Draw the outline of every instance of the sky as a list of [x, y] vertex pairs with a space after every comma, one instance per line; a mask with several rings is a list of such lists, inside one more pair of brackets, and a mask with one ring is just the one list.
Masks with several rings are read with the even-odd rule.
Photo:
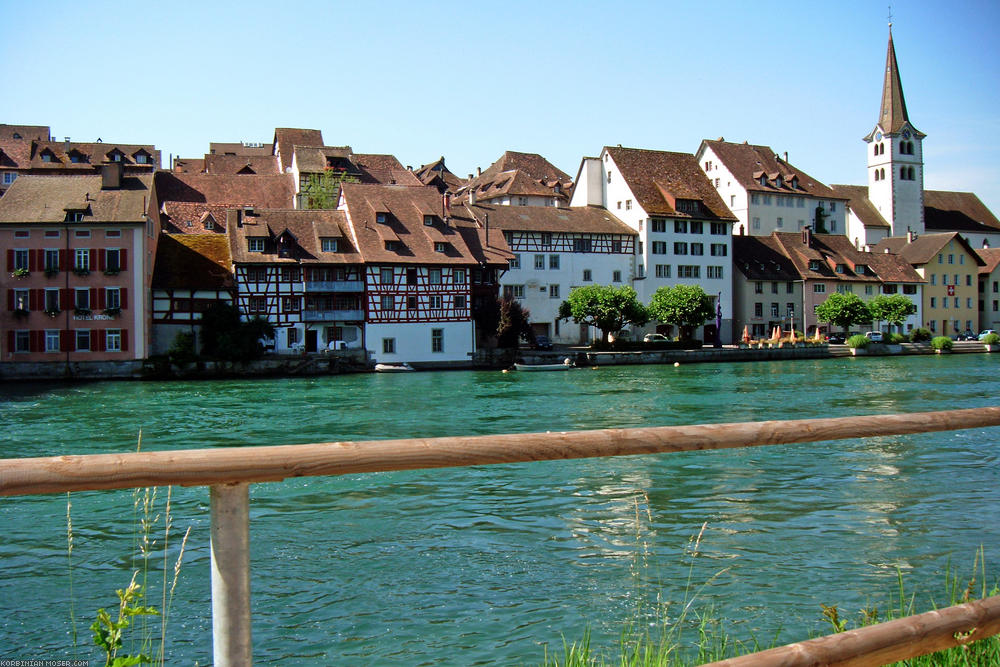
[[[879, 110], [888, 35], [889, 5], [875, 1], [789, 2], [729, 0], [620, 2], [317, 2], [77, 2], [0, 0], [1, 123], [48, 125], [55, 138], [156, 145], [167, 167], [169, 156], [201, 157], [211, 142], [271, 142], [275, 127], [319, 128], [327, 145], [349, 145], [359, 153], [389, 153], [414, 168], [445, 156], [448, 167], [460, 177], [486, 167], [508, 150], [539, 153], [574, 178], [582, 158], [611, 145], [695, 153], [703, 138], [768, 145], [802, 171], [828, 184], [866, 183], [866, 135], [874, 128]], [[998, 0], [912, 1], [892, 4], [892, 30], [910, 121], [924, 134], [925, 188], [975, 192], [1000, 218], [1000, 41], [993, 36], [1000, 23]]]

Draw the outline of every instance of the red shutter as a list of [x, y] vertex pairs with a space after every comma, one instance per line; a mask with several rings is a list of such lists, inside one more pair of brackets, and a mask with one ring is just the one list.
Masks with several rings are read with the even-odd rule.
[[29, 266], [28, 267], [29, 271], [33, 272], [37, 270], [37, 252], [33, 249], [28, 251]]
[[127, 298], [128, 288], [124, 287], [120, 289], [120, 308], [123, 310], [128, 307], [127, 302]]
[[102, 310], [106, 308], [106, 296], [107, 288], [103, 288], [98, 291], [97, 301], [96, 304], [96, 308]]
[[97, 335], [97, 346], [96, 350], [101, 352], [106, 351], [106, 334], [104, 329], [99, 329], [92, 332]]
[[106, 268], [106, 249], [100, 248], [98, 255], [98, 270], [103, 272]]
[[10, 247], [7, 252], [7, 271], [14, 271], [15, 268], [14, 263], [14, 250]]
[[44, 305], [44, 289], [32, 289], [29, 293], [29, 302], [28, 306], [30, 311], [37, 311], [42, 309]]
[[124, 270], [127, 268], [127, 264], [126, 260], [127, 250], [123, 248], [119, 252], [119, 257], [120, 267], [119, 265], [120, 270]]
[[121, 351], [128, 351], [128, 337], [129, 331], [126, 329], [121, 329]]
[[66, 329], [61, 331], [61, 351], [71, 351], [75, 349], [75, 343], [74, 345], [75, 336], [73, 330]]
[[99, 334], [97, 330], [91, 330], [90, 335], [90, 351], [97, 351], [99, 348]]
[[62, 310], [67, 310], [73, 307], [74, 303], [73, 288], [64, 288], [60, 290], [61, 299], [60, 308]]
[[103, 289], [97, 288], [90, 288], [89, 302], [91, 309], [95, 309], [98, 307], [99, 293], [103, 294]]
[[15, 298], [13, 289], [8, 289], [8, 311], [12, 311], [15, 310]]
[[29, 333], [29, 352], [39, 352], [43, 350], [44, 340], [44, 331], [32, 330]]
[[8, 355], [13, 353], [15, 349], [15, 332], [9, 329], [7, 339], [7, 350]]
[[97, 249], [90, 249], [89, 254], [89, 266], [91, 271], [93, 271], [97, 265]]
[[61, 271], [64, 270], [68, 270], [68, 267], [66, 257], [66, 250], [60, 249], [58, 252], [58, 261], [59, 263], [57, 268]]

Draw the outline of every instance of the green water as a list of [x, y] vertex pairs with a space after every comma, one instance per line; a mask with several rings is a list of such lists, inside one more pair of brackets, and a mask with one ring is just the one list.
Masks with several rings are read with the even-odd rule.
[[[998, 428], [675, 455], [583, 460], [305, 479], [251, 486], [253, 630], [257, 664], [530, 664], [542, 661], [543, 645], [561, 651], [562, 637], [578, 639], [589, 623], [597, 646], [613, 646], [628, 620], [674, 617], [692, 596], [696, 609], [714, 605], [735, 637], [795, 641], [825, 630], [819, 603], [837, 604], [848, 613], [889, 594], [899, 567], [918, 596], [942, 596], [947, 561], [965, 572], [982, 544], [990, 572], [998, 572], [1000, 488]], [[143, 449], [169, 449], [799, 418], [924, 411], [998, 404], [1000, 355], [952, 355], [944, 357], [841, 359], [753, 364], [617, 367], [556, 373], [453, 372], [195, 383], [6, 384], [0, 390], [0, 456], [13, 457], [131, 450], [141, 428]], [[112, 607], [131, 575], [133, 495], [126, 491], [75, 493], [72, 497], [74, 543], [71, 569], [67, 563], [65, 495], [0, 499], [0, 657], [92, 657], [88, 627], [98, 607]], [[170, 664], [211, 663], [207, 489], [173, 489], [170, 576], [179, 535], [192, 527], [167, 629]], [[150, 565], [149, 596], [160, 607], [162, 561]], [[71, 607], [77, 619], [79, 649], [73, 650]], [[695, 557], [689, 544], [707, 522]]]

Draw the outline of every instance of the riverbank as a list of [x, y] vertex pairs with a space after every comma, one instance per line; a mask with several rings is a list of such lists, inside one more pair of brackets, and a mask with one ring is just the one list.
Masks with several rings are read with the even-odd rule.
[[[46, 380], [210, 380], [244, 378], [308, 377], [373, 372], [374, 366], [365, 350], [343, 350], [299, 355], [275, 355], [249, 362], [200, 360], [184, 364], [172, 363], [165, 358], [117, 362], [66, 362], [62, 361], [0, 364], [0, 379], [33, 381]], [[518, 358], [529, 364], [561, 363], [568, 358], [578, 367], [594, 367], [628, 365], [782, 361], [857, 356], [922, 355], [937, 354], [928, 343], [904, 343], [900, 345], [871, 344], [867, 349], [855, 352], [846, 346], [829, 344], [757, 347], [734, 345], [687, 350], [593, 351], [585, 347], [564, 347], [552, 351], [485, 349], [474, 352], [468, 362], [411, 362], [415, 370], [497, 370], [511, 367]], [[959, 341], [948, 354], [987, 353], [986, 345], [973, 341]]]

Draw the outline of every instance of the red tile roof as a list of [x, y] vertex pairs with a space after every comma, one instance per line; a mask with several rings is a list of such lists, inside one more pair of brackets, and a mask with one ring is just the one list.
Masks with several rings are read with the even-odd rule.
[[282, 171], [291, 166], [295, 145], [312, 146], [323, 146], [322, 131], [310, 129], [288, 128], [276, 128], [272, 148], [272, 153], [279, 158], [279, 165]]
[[[234, 263], [343, 264], [362, 264], [362, 257], [354, 243], [344, 212], [331, 210], [255, 209], [253, 215], [241, 215], [241, 224], [229, 224], [230, 247]], [[295, 246], [288, 257], [278, 257], [275, 240], [287, 231], [295, 238]], [[248, 253], [247, 238], [265, 238], [265, 253]], [[340, 238], [338, 253], [322, 251], [322, 238]]]
[[911, 241], [904, 237], [891, 237], [880, 240], [874, 247], [875, 253], [888, 251], [890, 253], [898, 255], [914, 266], [920, 266], [928, 263], [953, 239], [965, 248], [980, 267], [985, 263], [962, 235], [956, 232], [936, 233], [919, 235]]
[[979, 271], [980, 275], [989, 274], [996, 270], [997, 266], [1000, 265], [1000, 249], [994, 248], [982, 248], [976, 250], [977, 253], [983, 261], [984, 265], [980, 267]]
[[868, 197], [868, 186], [838, 185], [831, 185], [830, 188], [840, 197], [848, 199], [848, 205], [853, 213], [859, 218], [866, 228], [883, 228], [888, 230], [891, 226], [883, 217]]
[[65, 221], [68, 211], [79, 211], [84, 213], [83, 221], [77, 224], [108, 222], [145, 222], [150, 193], [152, 174], [123, 176], [120, 188], [102, 190], [102, 175], [25, 175], [18, 178], [0, 199], [0, 222], [15, 223], [61, 223]]
[[568, 201], [573, 185], [571, 177], [554, 166], [539, 154], [506, 151], [501, 157], [480, 174], [467, 180], [463, 186], [456, 191], [456, 201], [467, 201], [471, 192], [475, 192], [477, 201], [486, 201], [497, 198], [515, 196], [531, 196], [552, 197], [561, 201]]
[[928, 231], [991, 232], [1000, 231], [1000, 221], [981, 201], [974, 193], [963, 192], [924, 190], [925, 226]]
[[605, 209], [597, 207], [559, 207], [525, 206], [507, 206], [483, 204], [470, 205], [464, 205], [464, 209], [475, 214], [476, 219], [483, 220], [488, 214], [491, 227], [496, 227], [504, 231], [527, 231], [603, 234], [638, 236], [637, 232]]
[[[770, 147], [728, 142], [721, 140], [703, 140], [702, 145], [710, 147], [719, 159], [747, 191], [774, 194], [803, 194], [826, 199], [844, 199], [829, 187], [777, 156]], [[757, 179], [762, 175], [768, 176], [767, 185], [761, 185]], [[797, 180], [798, 189], [792, 189], [791, 183], [794, 176]], [[781, 176], [782, 184], [779, 188], [775, 178]]]
[[224, 234], [198, 234], [176, 235], [162, 234], [158, 242], [152, 284], [153, 289], [201, 289], [212, 290], [229, 289], [233, 287], [229, 241]]

